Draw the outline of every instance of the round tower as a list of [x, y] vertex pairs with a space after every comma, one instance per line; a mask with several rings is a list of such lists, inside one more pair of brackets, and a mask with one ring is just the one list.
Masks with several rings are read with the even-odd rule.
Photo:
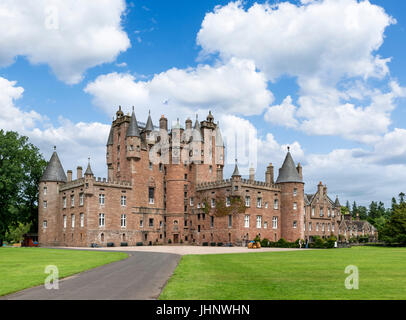
[[61, 240], [59, 231], [62, 224], [60, 209], [61, 200], [60, 202], [59, 187], [67, 182], [67, 178], [56, 151], [54, 151], [42, 176], [39, 183], [38, 221], [38, 239], [40, 245], [49, 246], [59, 245]]
[[280, 205], [281, 215], [281, 237], [288, 241], [293, 242], [299, 239], [304, 239], [304, 231], [303, 227], [304, 221], [304, 183], [301, 176], [301, 171], [299, 172], [295, 165], [288, 147], [288, 152], [282, 166], [279, 170], [279, 175], [276, 183], [281, 189], [281, 201]]

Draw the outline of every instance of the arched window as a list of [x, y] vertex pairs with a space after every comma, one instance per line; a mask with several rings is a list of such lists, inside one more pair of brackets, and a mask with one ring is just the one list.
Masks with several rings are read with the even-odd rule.
[[101, 242], [104, 242], [104, 233], [102, 233], [100, 237], [101, 238]]

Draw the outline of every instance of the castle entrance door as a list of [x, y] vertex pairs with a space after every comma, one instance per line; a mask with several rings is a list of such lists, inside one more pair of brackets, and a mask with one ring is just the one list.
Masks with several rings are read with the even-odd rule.
[[174, 234], [173, 237], [174, 235], [173, 242], [175, 243], [179, 243], [179, 234]]

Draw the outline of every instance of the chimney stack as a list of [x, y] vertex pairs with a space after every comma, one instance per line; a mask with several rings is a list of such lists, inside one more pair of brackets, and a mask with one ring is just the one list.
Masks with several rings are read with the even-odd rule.
[[188, 129], [192, 129], [192, 121], [189, 117], [185, 122], [185, 128]]
[[249, 170], [249, 179], [250, 181], [254, 181], [255, 179], [255, 170], [252, 166]]
[[67, 181], [70, 182], [72, 181], [72, 170], [68, 170], [67, 173]]
[[82, 168], [83, 167], [79, 166], [77, 168], [77, 179], [83, 178], [82, 177]]
[[272, 164], [271, 162], [267, 168], [266, 173], [266, 183], [269, 184], [273, 184], [274, 182], [274, 168]]
[[166, 119], [164, 115], [161, 115], [161, 117], [159, 121], [160, 129], [162, 129], [168, 131], [168, 122], [167, 117]]
[[300, 163], [298, 163], [297, 168], [296, 168], [301, 179], [303, 180], [302, 167]]

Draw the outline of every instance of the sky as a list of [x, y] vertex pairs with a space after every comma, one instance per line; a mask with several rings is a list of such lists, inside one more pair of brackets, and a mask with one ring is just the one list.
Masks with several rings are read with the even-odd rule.
[[327, 185], [330, 197], [365, 205], [374, 200], [390, 204], [391, 198], [406, 190], [406, 43], [405, 39], [406, 1], [390, 0], [213, 1], [113, 0], [41, 0], [25, 1], [1, 0], [0, 5], [0, 129], [18, 131], [38, 147], [48, 161], [55, 145], [65, 170], [86, 166], [89, 156], [95, 176], [106, 177], [105, 148], [112, 119], [120, 104], [127, 114], [134, 105], [137, 119], [146, 122], [149, 110], [155, 125], [163, 113], [173, 124], [178, 117], [183, 124], [187, 118], [204, 120], [210, 109], [220, 125], [226, 146], [225, 178], [231, 175], [234, 165], [235, 151], [233, 139], [238, 138], [237, 156], [241, 174], [248, 175], [249, 166], [256, 167], [256, 179], [264, 181], [267, 164], [274, 163], [276, 176], [289, 146], [294, 160], [302, 164], [306, 193], [314, 193], [320, 180]]

